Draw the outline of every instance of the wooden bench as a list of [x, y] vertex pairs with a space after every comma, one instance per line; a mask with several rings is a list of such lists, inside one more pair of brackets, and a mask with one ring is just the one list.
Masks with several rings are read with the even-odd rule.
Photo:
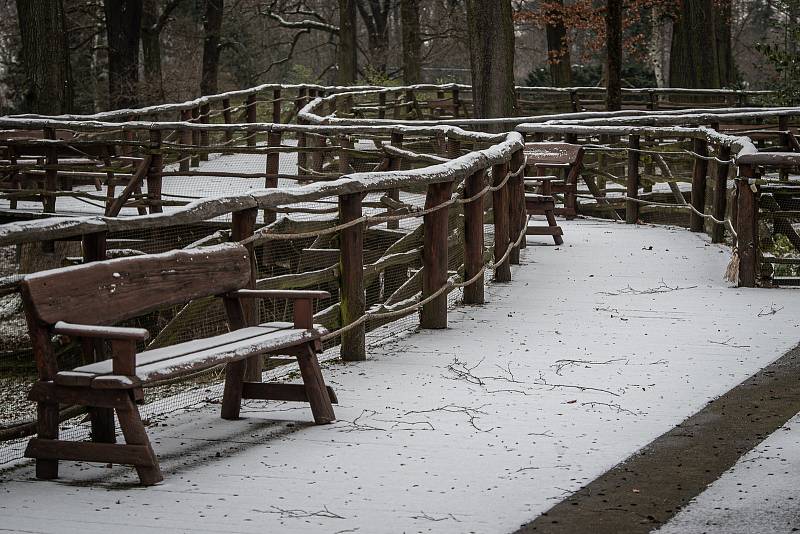
[[[50, 479], [58, 477], [58, 460], [91, 461], [134, 465], [143, 485], [155, 484], [163, 478], [136, 404], [142, 402], [144, 386], [226, 364], [221, 416], [225, 419], [238, 419], [242, 398], [309, 402], [316, 424], [331, 423], [335, 418], [331, 402], [337, 402], [333, 391], [325, 385], [316, 354], [322, 349], [320, 337], [326, 330], [312, 322], [314, 300], [330, 297], [323, 291], [271, 291], [246, 289], [253, 281], [251, 259], [246, 248], [236, 244], [95, 262], [27, 275], [20, 285], [39, 378], [29, 393], [29, 399], [38, 403], [37, 437], [30, 440], [25, 455], [36, 459], [37, 478]], [[137, 344], [149, 338], [147, 329], [109, 326], [168, 306], [179, 305], [195, 299], [214, 296], [222, 298], [230, 329], [228, 333], [137, 353]], [[266, 354], [296, 356], [303, 381], [302, 385], [244, 381], [247, 362]], [[294, 323], [274, 322], [248, 326], [242, 299], [285, 299], [293, 302]], [[92, 423], [92, 443], [59, 440], [59, 405], [87, 405]], [[94, 362], [68, 371], [59, 370], [51, 338], [55, 333], [79, 340], [85, 357], [94, 358]], [[115, 411], [126, 444], [116, 444], [114, 417]], [[107, 342], [111, 348], [110, 360], [103, 357]]]
[[525, 193], [525, 204], [526, 212], [529, 216], [537, 214], [544, 214], [548, 223], [547, 226], [532, 226], [528, 223], [526, 230], [526, 235], [548, 235], [552, 236], [556, 245], [563, 245], [563, 230], [556, 221], [555, 216], [555, 199], [551, 196]]
[[[563, 195], [563, 207], [555, 207], [555, 214], [565, 216], [568, 220], [577, 216], [577, 186], [582, 168], [584, 150], [583, 146], [566, 143], [542, 142], [540, 143], [526, 143], [524, 150], [526, 167], [525, 178], [526, 185], [534, 186], [538, 189], [537, 193], [546, 196], [551, 196], [557, 194]], [[555, 168], [560, 174], [556, 176], [547, 173]]]

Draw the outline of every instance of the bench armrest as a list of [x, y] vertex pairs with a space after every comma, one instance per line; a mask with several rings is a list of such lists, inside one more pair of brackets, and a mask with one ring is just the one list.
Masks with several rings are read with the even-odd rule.
[[54, 324], [52, 329], [54, 333], [80, 337], [97, 338], [102, 338], [114, 340], [122, 340], [143, 341], [149, 339], [149, 333], [146, 329], [140, 328], [105, 326], [74, 324], [60, 321]]
[[317, 300], [330, 298], [330, 293], [323, 291], [301, 290], [269, 290], [247, 289], [241, 289], [227, 293], [227, 297], [244, 298], [275, 299], [290, 300]]

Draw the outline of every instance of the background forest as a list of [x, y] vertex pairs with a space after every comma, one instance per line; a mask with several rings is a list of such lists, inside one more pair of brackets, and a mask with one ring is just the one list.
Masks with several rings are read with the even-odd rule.
[[[471, 83], [469, 39], [483, 33], [494, 21], [481, 19], [470, 21], [468, 5], [479, 0], [0, 0], [0, 114], [25, 112], [52, 113], [83, 113], [173, 101], [270, 82], [336, 84]], [[780, 90], [778, 98], [785, 103], [796, 103], [798, 21], [800, 0], [624, 0], [622, 14], [622, 85], [632, 87], [735, 87]], [[591, 86], [604, 84], [607, 3], [594, 0], [512, 0], [509, 16], [513, 29], [513, 78], [519, 85]]]

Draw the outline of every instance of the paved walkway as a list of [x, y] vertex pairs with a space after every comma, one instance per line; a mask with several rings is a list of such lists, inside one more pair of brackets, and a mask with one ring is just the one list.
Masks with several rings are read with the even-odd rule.
[[424, 331], [393, 341], [372, 352], [367, 363], [328, 364], [324, 372], [339, 395], [338, 423], [322, 427], [310, 426], [308, 409], [277, 403], [252, 403], [239, 422], [218, 420], [218, 404], [171, 417], [150, 430], [167, 480], [156, 488], [136, 488], [131, 470], [64, 462], [61, 481], [33, 481], [30, 463], [0, 474], [0, 528], [33, 532], [149, 532], [162, 530], [200, 532], [510, 532], [545, 511], [789, 350], [797, 343], [800, 302], [795, 291], [732, 289], [721, 279], [730, 252], [686, 231], [589, 221], [565, 223], [567, 245], [527, 247], [512, 284], [489, 286], [487, 306], [455, 309], [447, 331]]

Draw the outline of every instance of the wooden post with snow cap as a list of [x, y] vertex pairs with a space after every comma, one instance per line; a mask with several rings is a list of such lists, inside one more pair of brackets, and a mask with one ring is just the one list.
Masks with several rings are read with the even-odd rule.
[[[191, 129], [191, 139], [193, 147], [190, 163], [190, 167], [199, 167], [201, 157], [197, 149], [200, 145], [200, 131], [196, 129]], [[191, 110], [191, 123], [199, 123], [200, 111], [198, 107], [193, 107]]]
[[[403, 133], [396, 132], [392, 132], [391, 137], [391, 145], [398, 148], [403, 148]], [[402, 160], [399, 156], [390, 157], [389, 164], [389, 170], [394, 171], [402, 170]], [[393, 188], [386, 192], [387, 197], [398, 202], [400, 199], [400, 188]], [[387, 221], [387, 229], [399, 229], [399, 221]]]
[[[210, 104], [202, 104], [199, 109], [199, 118], [201, 124], [210, 124]], [[209, 131], [204, 129], [200, 131], [200, 145], [204, 148], [209, 147]], [[199, 157], [201, 161], [208, 161], [208, 153], [204, 151], [200, 153]]]
[[146, 176], [147, 190], [147, 199], [152, 202], [149, 206], [150, 213], [160, 213], [164, 211], [161, 203], [162, 197], [162, 190], [163, 156], [161, 152], [162, 142], [162, 134], [161, 130], [155, 129], [150, 131], [150, 144], [149, 148], [150, 154], [150, 163], [148, 167]]
[[[449, 207], [443, 207], [424, 215], [423, 248], [422, 298], [425, 299], [438, 291], [447, 283], [448, 261], [448, 218]], [[447, 327], [447, 293], [446, 291], [423, 306], [420, 312], [420, 328], [442, 329]], [[428, 185], [425, 207], [426, 210], [442, 204], [450, 200], [453, 182], [441, 182]]]
[[[510, 172], [515, 173], [521, 171], [515, 176], [510, 177], [508, 187], [510, 198], [509, 206], [510, 212], [510, 241], [516, 242], [524, 228], [526, 221], [525, 213], [524, 184], [524, 179], [522, 169], [524, 158], [522, 148], [513, 153], [510, 166]], [[520, 244], [513, 247], [509, 257], [511, 264], [519, 265], [520, 261], [520, 250], [526, 238], [523, 238]]]
[[[729, 161], [731, 157], [731, 150], [730, 146], [722, 146], [719, 150], [715, 164], [714, 182], [714, 186], [712, 202], [712, 214], [717, 220], [724, 221], [726, 217], [727, 205], [727, 183], [730, 165]], [[720, 224], [714, 223], [711, 233], [711, 237], [712, 243], [723, 243], [725, 234], [725, 226]]]
[[[252, 124], [257, 122], [257, 109], [256, 94], [252, 93], [247, 96], [246, 105], [246, 122]], [[256, 136], [256, 132], [253, 130], [247, 130], [247, 146], [251, 147], [255, 147], [257, 143]]]
[[[254, 234], [258, 208], [249, 208], [244, 210], [233, 212], [232, 218], [231, 241], [238, 242], [250, 237]], [[263, 356], [257, 355], [247, 359], [245, 381], [254, 382], [261, 382]], [[244, 321], [247, 326], [253, 326], [258, 324], [258, 301], [254, 299], [247, 299], [242, 301], [242, 307], [244, 315]], [[248, 251], [250, 263], [250, 280], [247, 287], [252, 289], [256, 288], [257, 270], [253, 242], [245, 244]]]
[[738, 278], [738, 286], [743, 287], [756, 287], [758, 278], [758, 187], [752, 181], [758, 177], [754, 165], [743, 164], [739, 166], [740, 175], [736, 181], [738, 194], [737, 199], [737, 220], [736, 224], [737, 240], [737, 249], [739, 261]]
[[634, 199], [638, 199], [638, 191], [640, 179], [639, 177], [640, 145], [640, 139], [638, 135], [630, 135], [629, 140], [627, 180], [627, 196], [630, 200], [626, 200], [626, 224], [636, 224], [639, 218], [639, 203]]
[[[695, 152], [692, 179], [691, 202], [694, 209], [700, 213], [704, 213], [705, 207], [706, 186], [708, 166], [708, 143], [703, 139], [693, 139], [693, 151]], [[704, 218], [694, 211], [692, 211], [690, 217], [690, 230], [693, 232], [702, 232], [704, 229]]]
[[[495, 264], [494, 269], [494, 282], [511, 282], [510, 262], [508, 257], [501, 261], [507, 250], [510, 243], [509, 230], [509, 188], [507, 182], [501, 188], [493, 192], [494, 247]], [[492, 182], [495, 187], [499, 185], [504, 181], [509, 169], [508, 163], [502, 163], [492, 166]]]
[[272, 122], [276, 124], [281, 123], [282, 97], [281, 99], [281, 88], [273, 89], [272, 116]]
[[[187, 148], [187, 151], [180, 153], [179, 171], [189, 171], [190, 165], [191, 150]], [[192, 144], [192, 134], [190, 129], [185, 129], [185, 128], [180, 131], [180, 136], [181, 144], [187, 146]], [[181, 112], [181, 121], [186, 123], [191, 122], [191, 109], [183, 109]]]
[[384, 119], [386, 114], [386, 92], [381, 91], [378, 96], [378, 119]]
[[[223, 120], [225, 124], [231, 124], [232, 122], [231, 102], [229, 98], [224, 98], [222, 101], [222, 110]], [[229, 145], [233, 139], [233, 130], [225, 130], [224, 134], [225, 142]]]
[[[339, 279], [341, 327], [345, 327], [356, 321], [364, 315], [366, 310], [366, 300], [363, 271], [364, 224], [363, 222], [341, 230], [339, 235], [340, 243]], [[365, 337], [365, 326], [363, 323], [342, 333], [340, 353], [342, 359], [346, 361], [357, 361], [366, 360]], [[340, 224], [351, 222], [362, 218], [362, 193], [339, 195], [339, 204]]]
[[[463, 205], [464, 213], [464, 279], [469, 280], [484, 270], [484, 212], [483, 201], [485, 194], [470, 202]], [[464, 287], [464, 304], [483, 304], [485, 300], [484, 283], [484, 278], [480, 277], [476, 282]], [[480, 170], [466, 177], [464, 197], [470, 198], [478, 194], [485, 187], [485, 170]]]
[[[266, 166], [266, 174], [268, 175], [265, 180], [265, 188], [278, 188], [278, 175], [280, 171], [280, 153], [276, 151], [272, 151], [267, 153]], [[282, 133], [279, 131], [272, 131], [268, 133], [268, 147], [276, 148], [281, 146]], [[274, 222], [276, 219], [276, 212], [264, 209], [264, 223], [267, 224]]]

